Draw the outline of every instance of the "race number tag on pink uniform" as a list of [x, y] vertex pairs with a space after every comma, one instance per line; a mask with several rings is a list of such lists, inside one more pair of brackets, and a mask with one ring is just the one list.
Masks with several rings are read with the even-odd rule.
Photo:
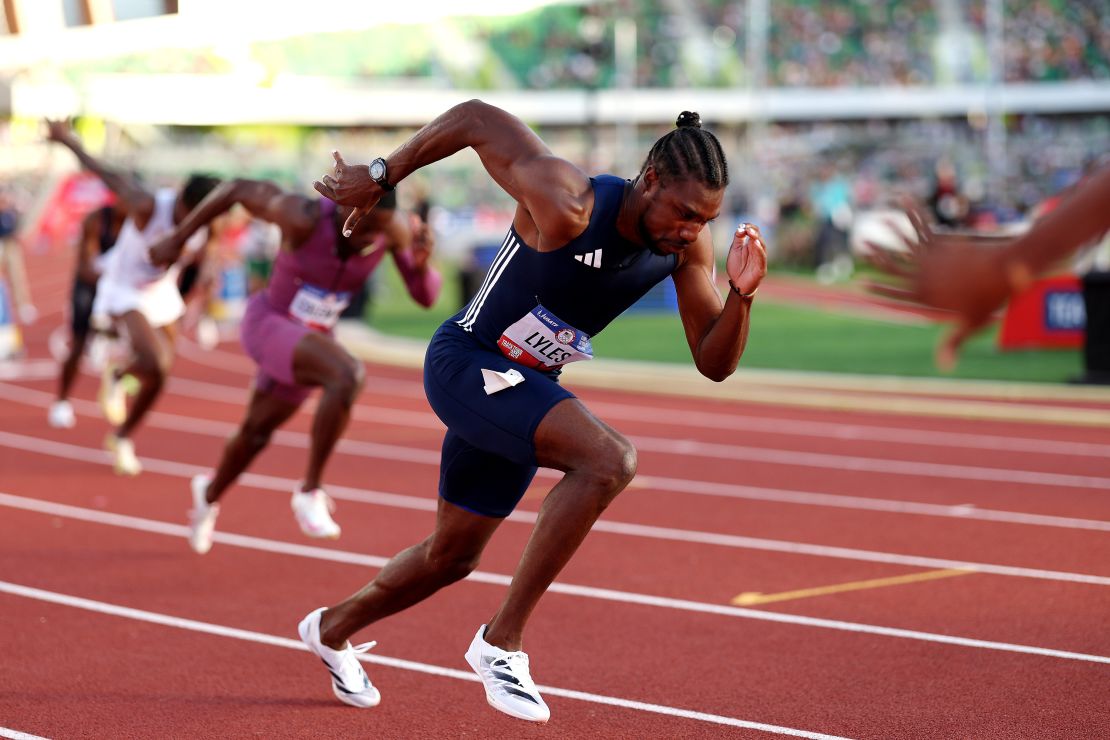
[[336, 324], [342, 312], [350, 303], [352, 293], [346, 292], [335, 293], [310, 285], [303, 285], [295, 295], [289, 307], [289, 315], [307, 327], [321, 331], [330, 331]]
[[588, 335], [560, 320], [541, 305], [504, 330], [498, 342], [499, 350], [511, 360], [531, 368], [542, 370], [555, 370], [570, 362], [592, 359], [592, 346]]

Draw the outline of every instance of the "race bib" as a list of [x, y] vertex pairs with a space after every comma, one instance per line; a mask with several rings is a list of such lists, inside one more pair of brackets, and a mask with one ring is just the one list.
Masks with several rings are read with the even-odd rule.
[[294, 297], [289, 308], [289, 315], [309, 328], [322, 331], [328, 331], [334, 328], [342, 312], [350, 304], [351, 292], [339, 293], [330, 292], [311, 285], [303, 285]]
[[528, 367], [546, 371], [557, 369], [568, 363], [592, 359], [592, 347], [589, 336], [557, 318], [541, 305], [539, 305], [504, 331], [498, 342], [499, 350], [511, 360]]

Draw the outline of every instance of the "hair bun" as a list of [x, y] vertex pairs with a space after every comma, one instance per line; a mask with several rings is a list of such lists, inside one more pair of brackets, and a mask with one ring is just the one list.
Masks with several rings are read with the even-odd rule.
[[676, 123], [676, 127], [680, 128], [687, 127], [701, 128], [701, 121], [700, 116], [697, 112], [683, 111], [678, 117]]

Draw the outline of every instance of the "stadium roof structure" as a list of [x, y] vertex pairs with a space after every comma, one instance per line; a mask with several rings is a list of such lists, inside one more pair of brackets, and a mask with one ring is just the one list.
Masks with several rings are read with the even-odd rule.
[[588, 0], [425, 0], [395, 3], [360, 0], [315, 0], [311, 3], [282, 3], [271, 0], [177, 0], [178, 13], [66, 28], [59, 1], [52, 4], [59, 7], [45, 13], [52, 0], [23, 0], [33, 20], [43, 18], [18, 34], [0, 35], [0, 73], [9, 73], [38, 65], [60, 65], [139, 53], [161, 53], [174, 50], [224, 46], [276, 40], [305, 35], [363, 30], [393, 24], [418, 24], [456, 16], [497, 16], [517, 14], [552, 4], [581, 4]]
[[[550, 5], [589, 5], [593, 3], [544, 0], [445, 0], [441, 2], [385, 3], [356, 0], [317, 0], [308, 12], [266, 0], [179, 0], [178, 14], [68, 28], [58, 22], [0, 38], [0, 89], [6, 76], [11, 90], [0, 98], [0, 113], [29, 118], [89, 115], [126, 124], [185, 125], [286, 124], [316, 126], [412, 126], [422, 124], [453, 103], [477, 96], [541, 125], [662, 124], [673, 121], [677, 101], [716, 123], [793, 120], [989, 116], [1005, 113], [1089, 113], [1110, 111], [1110, 82], [1087, 80], [1035, 83], [830, 88], [733, 86], [664, 88], [576, 87], [524, 90], [503, 70], [484, 71], [485, 87], [470, 87], [474, 74], [452, 74], [448, 66], [482, 68], [481, 49], [491, 26], [444, 19], [511, 16]], [[419, 44], [435, 53], [412, 53]], [[37, 8], [45, 7], [43, 0], [25, 0]]]

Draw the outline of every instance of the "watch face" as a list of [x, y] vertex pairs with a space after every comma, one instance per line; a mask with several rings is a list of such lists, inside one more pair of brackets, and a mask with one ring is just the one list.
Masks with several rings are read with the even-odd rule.
[[383, 178], [385, 174], [385, 164], [379, 159], [372, 161], [369, 169], [369, 173], [372, 179], [379, 180]]

